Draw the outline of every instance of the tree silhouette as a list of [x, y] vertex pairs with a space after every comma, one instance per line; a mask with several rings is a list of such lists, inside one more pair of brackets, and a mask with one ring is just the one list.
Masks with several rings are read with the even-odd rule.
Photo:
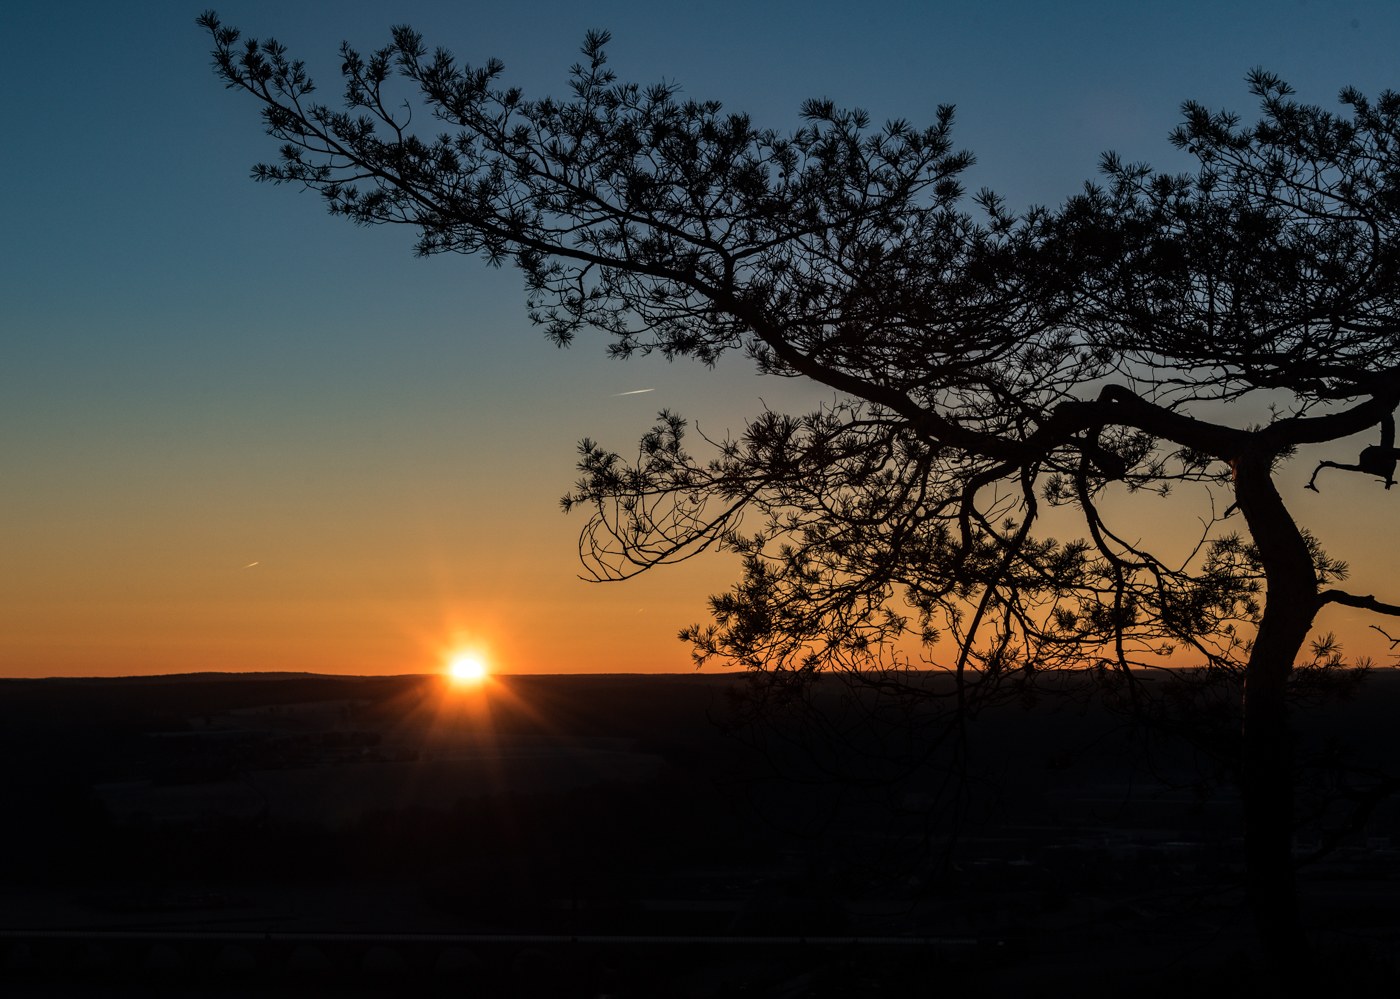
[[[958, 177], [973, 161], [951, 144], [952, 107], [925, 130], [808, 100], [798, 132], [767, 131], [715, 104], [680, 99], [676, 86], [619, 84], [605, 62], [606, 33], [589, 32], [567, 101], [533, 100], [500, 85], [501, 63], [472, 68], [399, 26], [390, 45], [366, 57], [343, 45], [344, 110], [314, 102], [312, 80], [276, 41], [245, 40], [208, 12], [217, 75], [260, 100], [267, 132], [282, 142], [280, 162], [253, 168], [256, 179], [317, 189], [332, 212], [363, 225], [405, 223], [418, 229], [417, 253], [478, 253], [525, 273], [531, 318], [562, 346], [586, 326], [610, 333], [613, 355], [657, 352], [709, 362], [739, 350], [764, 374], [811, 379], [834, 390], [834, 402], [802, 417], [765, 412], [703, 460], [685, 450], [686, 421], [667, 412], [643, 438], [635, 464], [584, 440], [579, 484], [563, 503], [592, 510], [581, 547], [593, 578], [614, 580], [718, 546], [743, 554], [743, 579], [713, 603], [714, 624], [685, 630], [700, 659], [719, 654], [789, 686], [836, 669], [944, 699], [955, 716], [1048, 674], [1084, 670], [1129, 707], [1148, 697], [1135, 667], [1159, 667], [1174, 648], [1203, 676], [1241, 679], [1248, 897], [1267, 953], [1276, 966], [1296, 966], [1307, 953], [1293, 887], [1294, 802], [1288, 699], [1340, 665], [1329, 645], [1294, 669], [1317, 612], [1330, 602], [1396, 615], [1400, 608], [1328, 586], [1347, 575], [1293, 520], [1272, 479], [1296, 448], [1382, 427], [1382, 443], [1349, 467], [1390, 480], [1395, 461], [1392, 414], [1400, 400], [1400, 338], [1396, 337], [1399, 96], [1341, 93], [1350, 117], [1294, 103], [1284, 82], [1259, 70], [1248, 78], [1264, 114], [1254, 126], [1188, 102], [1172, 142], [1200, 159], [1199, 173], [1175, 177], [1105, 156], [1106, 181], [1050, 210], [1012, 214], [994, 193], [977, 193], [971, 215]], [[1111, 523], [1103, 500], [1115, 491], [1166, 488], [1198, 482], [1232, 493], [1183, 564], [1151, 552]], [[390, 93], [396, 74], [419, 92], [442, 131], [420, 139]], [[1263, 398], [1276, 407], [1263, 425], [1235, 426], [1204, 416], [1219, 403]], [[1032, 532], [1051, 506], [1077, 512], [1085, 538], [1065, 543]], [[944, 685], [887, 667], [950, 645]], [[1249, 537], [1227, 529], [1239, 513]]]

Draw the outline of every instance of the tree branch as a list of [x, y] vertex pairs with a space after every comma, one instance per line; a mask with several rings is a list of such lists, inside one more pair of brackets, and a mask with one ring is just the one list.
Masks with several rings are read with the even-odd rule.
[[1400, 606], [1387, 604], [1376, 600], [1373, 595], [1361, 596], [1353, 595], [1337, 589], [1330, 589], [1318, 594], [1318, 604], [1319, 608], [1329, 603], [1334, 602], [1353, 607], [1370, 610], [1380, 613], [1395, 616], [1400, 616]]

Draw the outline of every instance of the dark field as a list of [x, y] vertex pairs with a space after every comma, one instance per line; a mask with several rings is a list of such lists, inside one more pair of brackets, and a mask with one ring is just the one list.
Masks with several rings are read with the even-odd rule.
[[[1203, 800], [1180, 785], [1190, 761], [1167, 753], [1149, 759], [1130, 749], [1102, 710], [1073, 704], [1000, 708], [976, 722], [972, 755], [980, 777], [973, 815], [946, 867], [909, 835], [925, 798], [915, 785], [855, 795], [838, 785], [766, 780], [774, 760], [725, 727], [729, 676], [498, 676], [477, 691], [421, 676], [359, 678], [283, 675], [193, 675], [144, 679], [0, 681], [0, 872], [0, 991], [16, 995], [431, 994], [497, 996], [809, 996], [1094, 994], [1131, 988], [1145, 996], [1241, 989], [1249, 981], [1252, 940], [1234, 885], [1240, 871], [1238, 802], [1225, 790]], [[1305, 906], [1330, 975], [1353, 995], [1391, 994], [1400, 913], [1400, 812], [1388, 802], [1330, 855], [1301, 873]], [[1360, 698], [1300, 722], [1312, 739], [1343, 738], [1354, 756], [1396, 766], [1400, 675], [1377, 670]]]

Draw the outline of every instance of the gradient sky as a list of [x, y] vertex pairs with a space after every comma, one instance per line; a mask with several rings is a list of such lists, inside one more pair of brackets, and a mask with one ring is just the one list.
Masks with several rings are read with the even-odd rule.
[[[704, 617], [704, 597], [730, 583], [737, 565], [721, 555], [606, 587], [578, 581], [575, 544], [582, 517], [559, 514], [557, 500], [573, 483], [576, 439], [587, 434], [626, 454], [659, 407], [672, 407], [718, 435], [761, 407], [804, 409], [827, 394], [801, 384], [758, 379], [737, 360], [714, 370], [656, 359], [608, 362], [596, 335], [561, 353], [527, 322], [520, 275], [466, 258], [413, 259], [410, 229], [361, 230], [326, 216], [317, 196], [251, 183], [249, 165], [275, 156], [250, 100], [225, 91], [209, 70], [208, 40], [194, 24], [199, 6], [153, 2], [8, 4], [0, 8], [4, 128], [0, 284], [0, 676], [99, 675], [247, 669], [366, 673], [424, 672], [469, 649], [503, 672], [672, 671], [691, 668], [675, 631]], [[941, 102], [958, 105], [957, 142], [979, 156], [968, 187], [993, 186], [1015, 206], [1059, 203], [1092, 176], [1103, 149], [1175, 169], [1190, 166], [1164, 141], [1184, 98], [1253, 113], [1243, 74], [1259, 64], [1285, 77], [1307, 101], [1331, 104], [1341, 86], [1400, 87], [1400, 4], [1284, 0], [1256, 3], [736, 3], [221, 3], [224, 22], [286, 43], [331, 97], [337, 92], [339, 41], [373, 49], [404, 21], [473, 64], [498, 55], [526, 95], [560, 94], [586, 28], [611, 29], [610, 63], [624, 80], [677, 80], [687, 95], [751, 112], [760, 125], [792, 129], [801, 100], [816, 96], [924, 125]], [[1287, 499], [1333, 554], [1353, 562], [1352, 590], [1400, 601], [1392, 494], [1335, 472], [1322, 498], [1300, 490], [1317, 456], [1349, 460], [1351, 444], [1307, 452], [1282, 476]], [[1386, 652], [1371, 618], [1334, 606], [1320, 622], [1342, 633], [1351, 652]], [[1183, 503], [1143, 511], [1142, 523], [1190, 522], [1198, 510]]]

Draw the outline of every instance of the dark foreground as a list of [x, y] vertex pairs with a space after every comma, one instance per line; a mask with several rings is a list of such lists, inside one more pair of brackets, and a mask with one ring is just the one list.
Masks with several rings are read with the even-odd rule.
[[[920, 794], [895, 795], [888, 808], [845, 805], [839, 788], [759, 781], [767, 762], [716, 723], [726, 719], [725, 676], [569, 676], [496, 678], [478, 691], [452, 687], [433, 677], [195, 676], [103, 681], [0, 681], [0, 993], [19, 996], [360, 994], [619, 997], [976, 995], [1239, 992], [1257, 983], [1252, 940], [1234, 887], [1240, 871], [1237, 803], [1223, 792], [1201, 801], [1115, 747], [1111, 725], [1093, 710], [1003, 708], [978, 722], [979, 764], [990, 777], [949, 869], [905, 843]], [[1354, 995], [1393, 994], [1400, 924], [1400, 812], [1387, 804], [1325, 860], [1303, 869], [1301, 892], [1330, 985]], [[1376, 673], [1364, 695], [1328, 720], [1358, 752], [1395, 764], [1400, 675]]]

